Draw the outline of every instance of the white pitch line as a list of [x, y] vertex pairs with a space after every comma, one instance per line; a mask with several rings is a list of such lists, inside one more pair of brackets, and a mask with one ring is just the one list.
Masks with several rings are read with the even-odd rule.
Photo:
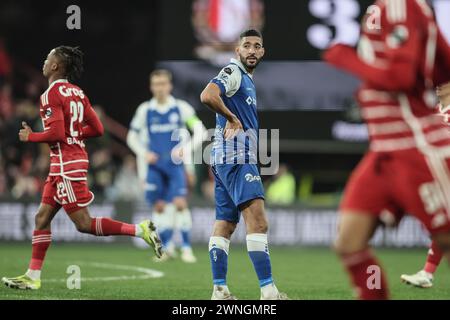
[[[92, 262], [77, 262], [73, 263], [81, 266], [90, 266], [98, 268], [117, 270], [123, 270], [134, 271], [144, 273], [143, 275], [117, 276], [95, 277], [81, 277], [80, 280], [83, 281], [112, 281], [135, 280], [141, 280], [153, 278], [160, 278], [164, 276], [164, 273], [160, 271], [152, 269], [141, 267], [125, 265], [120, 265], [104, 263]], [[44, 282], [64, 282], [68, 279], [45, 279], [45, 278], [41, 280]]]

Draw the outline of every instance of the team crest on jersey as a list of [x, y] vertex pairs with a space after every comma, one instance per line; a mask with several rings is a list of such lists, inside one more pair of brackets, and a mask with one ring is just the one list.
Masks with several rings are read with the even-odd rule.
[[169, 116], [169, 122], [171, 123], [175, 123], [179, 121], [179, 117], [178, 114], [174, 113], [171, 113]]
[[389, 34], [386, 40], [387, 44], [390, 48], [396, 49], [402, 45], [408, 40], [409, 34], [407, 27], [402, 25], [397, 25], [394, 29], [391, 34]]
[[224, 72], [228, 74], [229, 75], [230, 75], [234, 72], [233, 71], [230, 67], [226, 67], [225, 69], [224, 67]]
[[51, 117], [52, 113], [52, 111], [50, 107], [45, 110], [45, 114], [46, 118], [47, 118]]

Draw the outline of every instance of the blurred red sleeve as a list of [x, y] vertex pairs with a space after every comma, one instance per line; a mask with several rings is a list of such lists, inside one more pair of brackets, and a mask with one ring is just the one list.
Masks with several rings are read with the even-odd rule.
[[63, 141], [65, 137], [65, 132], [64, 121], [62, 120], [56, 120], [49, 124], [47, 128], [42, 132], [34, 132], [30, 133], [28, 140], [28, 141], [33, 142], [41, 142], [50, 143], [54, 142]]
[[364, 81], [381, 90], [396, 91], [407, 91], [413, 88], [420, 65], [420, 61], [422, 53], [421, 42], [421, 38], [425, 33], [427, 26], [427, 22], [417, 9], [408, 2], [407, 13], [403, 21], [392, 23], [387, 17], [386, 10], [382, 10], [381, 25], [382, 38], [385, 46], [384, 57], [384, 62], [382, 65], [370, 64], [362, 60], [353, 48], [342, 44], [338, 44], [331, 47], [324, 53], [324, 60], [338, 68], [342, 69], [353, 74]]
[[96, 137], [101, 136], [104, 134], [104, 128], [98, 116], [95, 111], [89, 103], [88, 106], [85, 111], [85, 121], [84, 119], [85, 125], [82, 129], [83, 138], [92, 138]]
[[54, 142], [63, 141], [65, 137], [65, 132], [64, 115], [62, 107], [62, 103], [58, 94], [57, 90], [51, 89], [48, 93], [48, 101], [42, 107], [45, 116], [46, 117], [42, 118], [44, 127], [44, 132], [36, 132], [30, 133], [29, 138], [29, 142], [43, 142], [50, 143]]

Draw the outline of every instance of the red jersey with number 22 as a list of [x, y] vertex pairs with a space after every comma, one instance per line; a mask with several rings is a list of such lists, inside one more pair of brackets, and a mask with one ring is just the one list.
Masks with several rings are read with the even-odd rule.
[[87, 180], [86, 176], [89, 162], [88, 157], [83, 140], [83, 124], [85, 116], [93, 113], [92, 107], [88, 98], [78, 86], [70, 83], [66, 79], [61, 79], [53, 82], [40, 98], [40, 114], [45, 132], [53, 125], [64, 126], [64, 140], [55, 142], [49, 142], [50, 150], [50, 167], [49, 176], [61, 176], [69, 180]]

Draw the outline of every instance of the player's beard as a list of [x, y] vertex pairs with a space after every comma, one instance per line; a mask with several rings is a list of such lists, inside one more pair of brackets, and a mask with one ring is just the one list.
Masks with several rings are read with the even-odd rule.
[[[243, 65], [249, 70], [251, 70], [255, 69], [258, 64], [259, 64], [260, 60], [260, 59], [255, 56], [249, 56], [245, 57], [241, 55], [238, 56], [240, 56], [240, 60]], [[254, 57], [256, 60], [257, 61], [253, 64], [249, 64], [246, 59], [250, 57]]]

